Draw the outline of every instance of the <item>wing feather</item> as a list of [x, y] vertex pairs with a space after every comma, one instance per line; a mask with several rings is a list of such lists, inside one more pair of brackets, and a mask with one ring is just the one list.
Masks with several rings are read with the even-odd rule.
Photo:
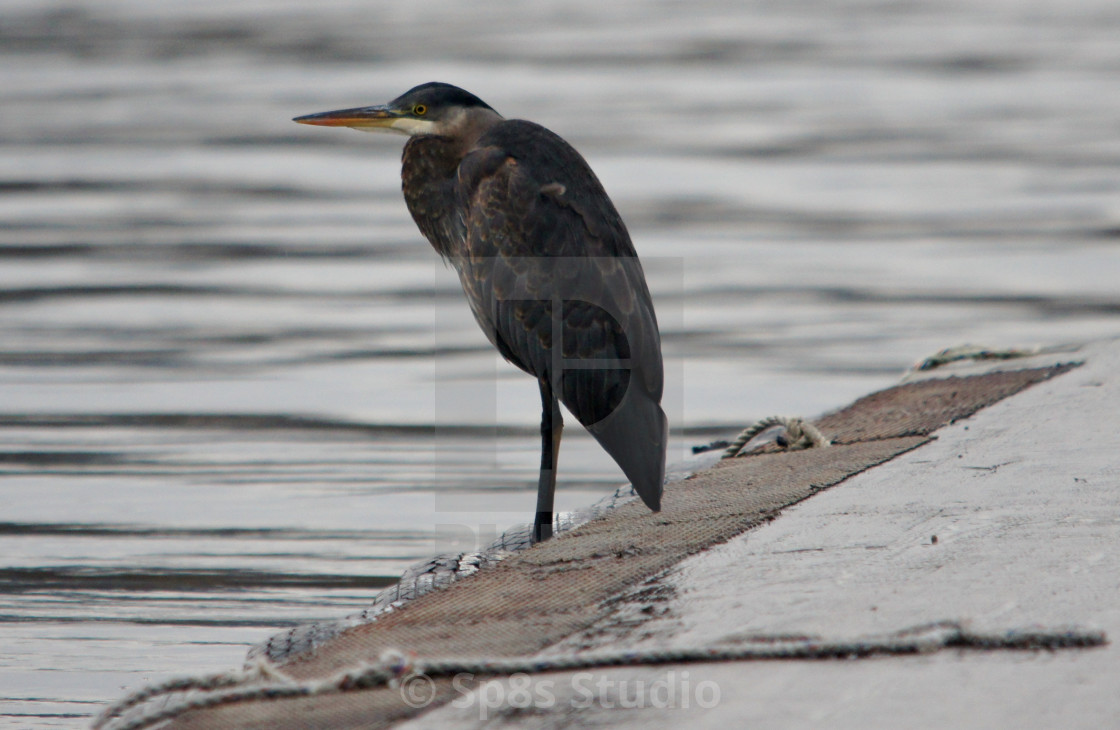
[[527, 121], [505, 121], [490, 129], [460, 164], [457, 177], [457, 208], [464, 211], [462, 253], [453, 259], [476, 319], [501, 354], [522, 370], [551, 383], [561, 401], [616, 459], [651, 507], [659, 504], [668, 427], [659, 405], [664, 383], [658, 328], [644, 274], [623, 221], [589, 166], [573, 148], [549, 130]]

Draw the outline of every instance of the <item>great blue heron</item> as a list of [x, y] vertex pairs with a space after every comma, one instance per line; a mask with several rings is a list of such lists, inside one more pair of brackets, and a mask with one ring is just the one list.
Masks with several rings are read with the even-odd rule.
[[563, 422], [558, 405], [559, 399], [617, 462], [649, 509], [659, 511], [663, 484], [668, 425], [660, 404], [664, 384], [659, 332], [644, 274], [624, 223], [592, 170], [576, 150], [550, 130], [529, 121], [507, 120], [473, 94], [450, 84], [428, 83], [416, 87], [386, 105], [354, 108], [296, 117], [297, 123], [409, 134], [402, 156], [402, 179], [405, 202], [418, 227], [438, 253], [455, 267], [476, 321], [503, 357], [538, 380], [542, 401], [542, 454], [533, 542], [551, 537], [557, 459]]

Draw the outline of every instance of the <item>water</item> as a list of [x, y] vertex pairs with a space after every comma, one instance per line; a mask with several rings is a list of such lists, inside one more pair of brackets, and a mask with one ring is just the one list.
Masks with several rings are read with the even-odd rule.
[[[494, 356], [463, 305], [457, 282], [417, 235], [398, 193], [399, 140], [293, 125], [292, 115], [389, 100], [413, 84], [436, 79], [464, 85], [506, 114], [539, 120], [568, 138], [589, 158], [626, 219], [646, 266], [664, 333], [674, 460], [690, 446], [772, 413], [810, 416], [892, 383], [910, 363], [946, 346], [972, 341], [996, 347], [1073, 342], [1120, 332], [1120, 7], [1110, 0], [963, 0], [953, 3], [696, 2], [422, 3], [102, 0], [96, 3], [1, 0], [0, 47], [0, 727], [84, 727], [99, 704], [152, 680], [237, 666], [247, 646], [288, 625], [353, 613], [406, 565], [442, 547], [443, 524], [481, 540], [531, 513], [537, 454], [535, 384]], [[616, 486], [621, 475], [590, 439], [569, 428], [561, 455], [560, 509], [590, 503]]]

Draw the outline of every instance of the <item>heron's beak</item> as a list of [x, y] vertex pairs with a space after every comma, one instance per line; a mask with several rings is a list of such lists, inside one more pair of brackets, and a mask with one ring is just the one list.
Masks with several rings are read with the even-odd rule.
[[301, 116], [293, 119], [296, 123], [321, 126], [343, 126], [369, 132], [387, 131], [408, 134], [416, 134], [421, 126], [427, 126], [432, 123], [406, 115], [387, 106], [371, 106], [331, 111]]
[[386, 106], [372, 106], [367, 107], [344, 109], [300, 116], [293, 119], [296, 123], [323, 126], [370, 127], [389, 127], [400, 115], [393, 112]]

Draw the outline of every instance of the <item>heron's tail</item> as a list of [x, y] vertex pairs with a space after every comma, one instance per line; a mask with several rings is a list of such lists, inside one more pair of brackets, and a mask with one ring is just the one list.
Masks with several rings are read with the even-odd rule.
[[618, 407], [603, 419], [587, 427], [590, 432], [619, 465], [644, 503], [653, 511], [659, 511], [663, 488], [668, 434], [668, 421], [659, 403], [639, 387], [634, 378]]

